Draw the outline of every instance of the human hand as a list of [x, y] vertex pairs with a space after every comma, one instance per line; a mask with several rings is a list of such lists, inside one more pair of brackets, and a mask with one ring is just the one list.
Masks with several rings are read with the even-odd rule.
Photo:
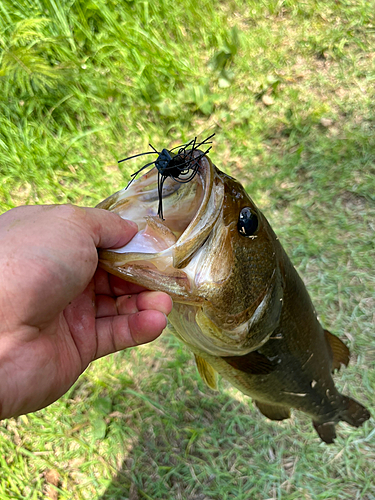
[[27, 413], [47, 406], [64, 394], [93, 360], [113, 352], [150, 341], [156, 338], [166, 326], [166, 315], [172, 310], [172, 300], [165, 293], [147, 291], [143, 288], [110, 275], [98, 267], [97, 248], [115, 248], [125, 245], [138, 230], [135, 224], [121, 219], [117, 214], [98, 209], [81, 208], [70, 205], [28, 206], [16, 208], [0, 215], [0, 419]]

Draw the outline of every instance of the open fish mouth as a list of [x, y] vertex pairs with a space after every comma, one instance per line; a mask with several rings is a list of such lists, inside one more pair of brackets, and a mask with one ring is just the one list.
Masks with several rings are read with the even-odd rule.
[[129, 243], [121, 248], [100, 251], [100, 263], [103, 268], [129, 281], [154, 289], [156, 281], [158, 290], [166, 291], [175, 299], [187, 301], [194, 290], [199, 258], [203, 246], [213, 229], [220, 213], [224, 196], [224, 187], [211, 161], [198, 150], [194, 150], [192, 154], [199, 164], [195, 177], [187, 183], [179, 182], [170, 177], [165, 180], [163, 188], [163, 203], [164, 221], [158, 215], [159, 194], [158, 185], [158, 170], [154, 168], [126, 188], [116, 193], [100, 203], [97, 207], [115, 212], [125, 219], [131, 220], [137, 223], [139, 231]]

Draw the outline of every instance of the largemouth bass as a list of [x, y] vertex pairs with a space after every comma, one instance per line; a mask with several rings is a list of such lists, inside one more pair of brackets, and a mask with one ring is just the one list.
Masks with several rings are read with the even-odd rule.
[[335, 424], [342, 420], [357, 428], [371, 416], [368, 410], [358, 402], [337, 392], [331, 373], [349, 362], [349, 351], [343, 342], [322, 327], [305, 286], [266, 219], [238, 182], [215, 167], [207, 156], [197, 149], [192, 154], [200, 164], [191, 182], [181, 183], [172, 178], [164, 179], [163, 196], [164, 221], [157, 216], [159, 203], [158, 170], [154, 168], [134, 182], [129, 187], [112, 195], [97, 206], [138, 223], [139, 232], [124, 248], [100, 252], [100, 265], [110, 273], [153, 290], [165, 291], [173, 298], [174, 306], [169, 318], [170, 330], [193, 351], [200, 375], [210, 388], [217, 389], [217, 372], [245, 394], [251, 397], [263, 415], [273, 420], [282, 420], [290, 417], [291, 407], [312, 416], [313, 425], [323, 441], [330, 444], [336, 436]]

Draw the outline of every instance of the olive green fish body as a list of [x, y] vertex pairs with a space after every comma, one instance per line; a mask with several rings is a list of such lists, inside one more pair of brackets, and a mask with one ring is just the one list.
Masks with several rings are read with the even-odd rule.
[[120, 191], [101, 203], [99, 207], [115, 212], [138, 223], [139, 232], [125, 248], [100, 252], [100, 264], [109, 272], [149, 288], [169, 292], [175, 304], [169, 318], [172, 332], [194, 352], [199, 373], [210, 388], [216, 388], [217, 373], [245, 394], [252, 397], [260, 411], [270, 419], [281, 420], [289, 417], [291, 407], [311, 415], [314, 426], [322, 440], [330, 444], [335, 437], [335, 424], [342, 420], [358, 427], [371, 416], [362, 405], [338, 392], [332, 378], [332, 372], [349, 362], [349, 351], [339, 339], [322, 328], [306, 288], [265, 217], [237, 181], [223, 173], [197, 151], [200, 169], [189, 184], [179, 184], [170, 179], [165, 179], [163, 195], [164, 222], [157, 218], [159, 195], [156, 168], [134, 182], [129, 189]]
[[206, 360], [220, 375], [245, 394], [252, 397], [263, 414], [273, 420], [280, 420], [290, 417], [290, 407], [304, 412], [312, 417], [314, 425], [322, 440], [330, 444], [336, 436], [334, 424], [343, 420], [354, 426], [359, 426], [371, 416], [366, 408], [355, 401], [339, 393], [335, 387], [331, 374], [334, 368], [339, 368], [340, 364], [348, 365], [349, 351], [339, 339], [323, 329], [320, 324], [305, 286], [284, 252], [284, 283], [283, 307], [279, 325], [274, 331], [268, 341], [257, 350], [241, 357], [211, 357], [191, 346], [195, 353]]

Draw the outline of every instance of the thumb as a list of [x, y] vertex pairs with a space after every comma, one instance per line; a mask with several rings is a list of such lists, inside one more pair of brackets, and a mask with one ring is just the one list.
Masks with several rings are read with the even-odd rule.
[[90, 233], [97, 248], [117, 248], [126, 245], [138, 231], [138, 227], [136, 223], [131, 221], [122, 219], [119, 215], [103, 209], [93, 208], [83, 208], [86, 214], [86, 218], [85, 222]]

